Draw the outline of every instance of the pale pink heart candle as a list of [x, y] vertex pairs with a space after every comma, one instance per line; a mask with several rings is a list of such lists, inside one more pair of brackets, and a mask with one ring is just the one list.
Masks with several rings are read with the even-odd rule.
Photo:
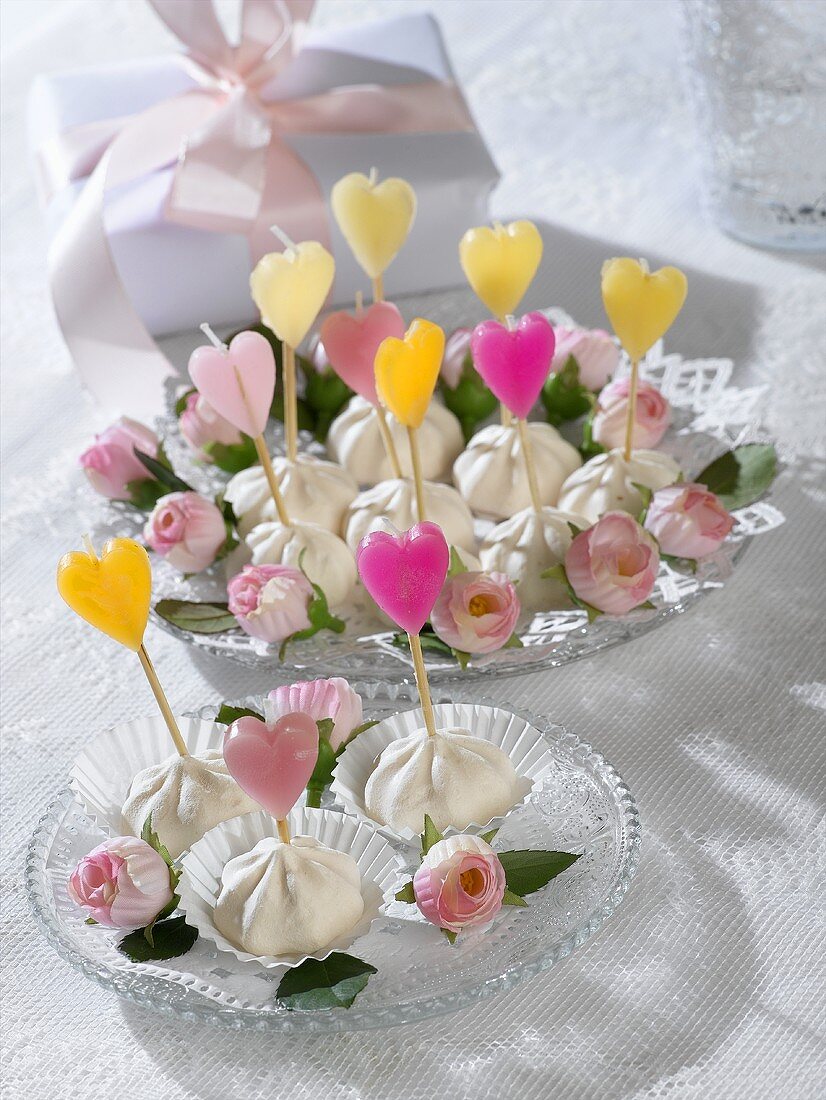
[[492, 320], [483, 322], [476, 327], [471, 338], [471, 348], [474, 365], [494, 395], [519, 419], [525, 419], [536, 401], [550, 371], [555, 345], [555, 337], [551, 324], [540, 312], [526, 313], [512, 329]]
[[375, 382], [374, 363], [377, 350], [384, 339], [391, 337], [402, 339], [405, 331], [405, 323], [397, 307], [389, 302], [381, 301], [354, 315], [344, 311], [335, 312], [326, 317], [320, 328], [320, 336], [330, 364], [341, 379], [353, 390], [375, 406], [379, 405]]
[[223, 741], [223, 755], [229, 772], [244, 791], [280, 822], [284, 820], [306, 787], [318, 758], [318, 728], [313, 718], [304, 712], [292, 712], [272, 723], [250, 716], [241, 717], [228, 728]]
[[446, 579], [450, 554], [442, 529], [435, 523], [423, 522], [400, 534], [383, 531], [373, 531], [362, 539], [356, 553], [357, 568], [363, 584], [381, 610], [408, 633], [417, 635], [427, 621]]
[[254, 438], [261, 435], [267, 423], [275, 389], [276, 369], [272, 348], [265, 337], [253, 331], [245, 331], [235, 336], [228, 347], [204, 345], [196, 349], [189, 360], [190, 377], [201, 395], [223, 417], [239, 430]]

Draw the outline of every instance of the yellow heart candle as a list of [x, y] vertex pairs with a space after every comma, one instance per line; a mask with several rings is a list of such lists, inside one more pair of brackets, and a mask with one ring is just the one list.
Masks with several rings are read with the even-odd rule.
[[266, 254], [257, 264], [250, 277], [251, 294], [264, 322], [283, 343], [284, 416], [288, 459], [294, 462], [297, 452], [297, 404], [295, 362], [295, 350], [306, 336], [324, 304], [332, 286], [335, 273], [335, 263], [331, 254], [317, 241], [294, 242], [275, 226], [273, 231], [285, 245], [285, 251]]
[[84, 537], [85, 551], [69, 551], [60, 559], [57, 569], [57, 585], [59, 594], [75, 613], [95, 628], [138, 655], [176, 748], [181, 755], [187, 755], [187, 749], [143, 643], [151, 599], [151, 567], [146, 550], [132, 539], [114, 538], [106, 542], [99, 557], [89, 538]]
[[687, 279], [683, 272], [674, 267], [665, 267], [651, 273], [645, 260], [637, 261], [631, 258], [615, 258], [606, 261], [602, 268], [601, 285], [604, 307], [615, 332], [631, 361], [631, 375], [624, 454], [627, 462], [631, 456], [636, 407], [639, 361], [646, 353], [670, 328], [684, 304], [687, 293]]
[[423, 422], [437, 382], [445, 347], [445, 332], [436, 324], [417, 317], [408, 328], [403, 339], [389, 337], [379, 345], [374, 364], [377, 392], [381, 401], [400, 423], [407, 427], [416, 492], [419, 523], [425, 521], [423, 484], [416, 432]]
[[468, 229], [459, 245], [460, 263], [470, 286], [483, 303], [500, 322], [504, 323], [505, 317], [515, 312], [535, 275], [542, 257], [543, 241], [537, 227], [530, 221], [523, 220], [504, 225], [497, 222], [491, 227], [485, 226]]
[[374, 301], [383, 299], [382, 277], [384, 273], [405, 243], [414, 222], [417, 206], [416, 192], [407, 181], [399, 178], [389, 178], [379, 183], [376, 170], [372, 169], [369, 176], [359, 173], [350, 173], [335, 184], [331, 193], [331, 207], [337, 223], [358, 263], [372, 281]]

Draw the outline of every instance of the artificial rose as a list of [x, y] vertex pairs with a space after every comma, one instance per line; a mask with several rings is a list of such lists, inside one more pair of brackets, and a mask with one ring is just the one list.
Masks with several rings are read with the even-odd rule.
[[212, 462], [213, 460], [208, 451], [204, 449], [208, 444], [216, 443], [228, 446], [240, 444], [242, 440], [242, 435], [239, 430], [222, 417], [196, 390], [187, 396], [185, 408], [180, 415], [178, 423], [181, 433], [202, 462]]
[[147, 926], [171, 901], [173, 894], [170, 884], [170, 870], [163, 857], [146, 842], [136, 837], [117, 837], [103, 842], [80, 861], [68, 880], [67, 889], [71, 899], [101, 925], [126, 930], [133, 930]]
[[551, 369], [553, 373], [561, 372], [571, 355], [578, 363], [580, 383], [592, 392], [599, 392], [616, 370], [619, 360], [619, 350], [611, 335], [602, 330], [585, 330], [554, 327], [556, 340]]
[[[592, 438], [608, 450], [624, 446], [631, 379], [626, 377], [612, 382], [603, 389], [599, 396], [592, 423]], [[656, 387], [641, 381], [638, 385], [632, 447], [636, 449], [651, 449], [663, 438], [671, 420], [671, 408], [669, 402]]]
[[472, 330], [468, 328], [457, 328], [447, 339], [440, 372], [443, 380], [450, 389], [456, 389], [461, 379], [466, 358], [470, 353], [470, 343]]
[[312, 585], [299, 569], [281, 564], [248, 565], [228, 582], [227, 588], [229, 609], [245, 633], [268, 642], [279, 642], [310, 626], [307, 608], [314, 595]]
[[95, 442], [80, 455], [79, 462], [92, 486], [101, 495], [114, 500], [130, 500], [130, 493], [127, 487], [130, 482], [142, 480], [155, 480], [153, 476], [135, 455], [135, 448], [153, 458], [157, 457], [159, 440], [155, 433], [139, 422], [123, 417], [95, 437]]
[[272, 702], [272, 709], [268, 711], [268, 719], [277, 719], [286, 714], [299, 711], [309, 714], [316, 722], [326, 719], [332, 719], [334, 724], [328, 741], [335, 752], [347, 741], [355, 729], [363, 724], [363, 709], [361, 697], [351, 688], [347, 680], [341, 677], [308, 681], [302, 681], [271, 690], [268, 697]]
[[506, 884], [504, 868], [492, 847], [479, 837], [466, 833], [446, 838], [433, 845], [425, 856], [413, 879], [413, 888], [417, 906], [427, 920], [440, 928], [456, 933], [465, 928], [489, 923], [502, 906]]
[[520, 603], [513, 585], [506, 573], [464, 572], [449, 578], [443, 587], [431, 614], [431, 623], [436, 634], [454, 649], [476, 654], [490, 653], [501, 648], [511, 638], [520, 613]]
[[169, 493], [158, 500], [144, 527], [144, 538], [154, 551], [165, 558], [174, 568], [184, 573], [198, 573], [214, 562], [220, 549], [227, 539], [226, 523], [220, 509], [211, 501], [193, 491]]
[[716, 550], [730, 532], [734, 524], [734, 518], [723, 506], [718, 497], [703, 485], [694, 483], [682, 483], [669, 486], [654, 493], [646, 513], [645, 526], [659, 542], [661, 550], [668, 555], [694, 559], [702, 558]]
[[614, 511], [605, 514], [591, 527], [575, 536], [566, 554], [564, 565], [568, 581], [579, 599], [608, 614], [623, 615], [647, 600], [653, 589], [659, 566], [659, 550], [653, 538], [629, 513]]

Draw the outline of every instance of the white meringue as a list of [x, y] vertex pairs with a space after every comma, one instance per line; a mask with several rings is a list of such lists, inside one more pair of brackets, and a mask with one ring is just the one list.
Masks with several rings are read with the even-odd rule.
[[340, 605], [346, 601], [356, 582], [356, 567], [353, 555], [341, 538], [324, 528], [311, 523], [295, 523], [285, 526], [278, 522], [266, 522], [258, 525], [247, 535], [245, 542], [252, 555], [252, 564], [284, 564], [302, 568], [310, 580], [321, 588], [331, 606]]
[[[489, 425], [476, 433], [454, 463], [453, 480], [463, 497], [474, 511], [498, 519], [506, 518], [532, 504], [525, 463], [517, 427], [512, 425]], [[550, 424], [529, 421], [528, 429], [533, 451], [540, 497], [543, 504], [555, 505], [561, 487], [566, 478], [581, 465], [580, 454]]]
[[[369, 486], [393, 478], [373, 406], [362, 397], [355, 396], [331, 424], [327, 439], [327, 446], [331, 457], [345, 467], [360, 484]], [[430, 405], [418, 435], [423, 478], [437, 480], [448, 476], [452, 465], [463, 446], [463, 437], [460, 424], [456, 416], [435, 400]], [[413, 476], [407, 430], [387, 412], [387, 419], [405, 478]]]
[[324, 847], [313, 837], [296, 835], [288, 845], [273, 837], [262, 838], [252, 850], [230, 860], [223, 868], [220, 892], [213, 913], [214, 926], [239, 949], [258, 956], [311, 954], [320, 950], [355, 927], [364, 912], [360, 872], [355, 861], [346, 853]]
[[[284, 456], [273, 457], [273, 466], [290, 520], [315, 523], [339, 535], [345, 511], [358, 492], [358, 487], [352, 476], [340, 466], [308, 454], [300, 454], [293, 463]], [[275, 504], [262, 466], [252, 466], [234, 475], [227, 484], [224, 499], [231, 504], [236, 517], [239, 535], [243, 538], [259, 523], [277, 519]]]
[[[350, 504], [344, 520], [344, 539], [354, 553], [361, 539], [369, 532], [386, 528], [388, 521], [401, 532], [418, 522], [415, 491], [412, 480], [391, 479], [363, 491]], [[472, 513], [455, 488], [443, 483], [424, 481], [425, 512], [428, 520], [437, 523], [442, 529], [448, 544], [471, 550], [475, 545], [475, 539]]]
[[133, 779], [121, 813], [135, 835], [140, 835], [147, 818], [151, 813], [153, 829], [174, 859], [215, 826], [228, 819], [260, 809], [259, 805], [242, 790], [228, 771], [220, 750], [214, 749], [196, 755], [176, 756], [138, 772]]
[[606, 511], [621, 510], [637, 516], [643, 505], [642, 497], [633, 483], [642, 485], [654, 491], [672, 484], [678, 480], [681, 471], [675, 460], [663, 452], [648, 450], [634, 450], [629, 461], [625, 461], [623, 449], [617, 448], [606, 453], [597, 455], [568, 477], [561, 489], [558, 504], [560, 510], [576, 513], [595, 523]]
[[493, 528], [483, 540], [480, 550], [480, 559], [484, 570], [504, 572], [517, 584], [517, 594], [523, 610], [533, 612], [569, 607], [571, 602], [561, 581], [541, 578], [540, 574], [548, 568], [563, 562], [573, 537], [569, 524], [585, 530], [591, 524], [582, 516], [546, 507], [538, 514], [531, 508], [525, 509]]
[[367, 813], [372, 819], [397, 831], [409, 829], [416, 833], [422, 832], [425, 814], [429, 815], [439, 831], [451, 826], [461, 830], [470, 824], [485, 825], [493, 818], [505, 814], [520, 798], [520, 781], [508, 757], [499, 747], [461, 728], [441, 729], [431, 737], [424, 728], [393, 742], [382, 751], [376, 766], [365, 785], [364, 802]]

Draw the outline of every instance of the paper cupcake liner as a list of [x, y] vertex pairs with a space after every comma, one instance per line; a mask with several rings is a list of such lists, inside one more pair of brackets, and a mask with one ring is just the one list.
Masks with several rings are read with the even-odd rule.
[[261, 839], [278, 836], [276, 821], [262, 810], [228, 820], [209, 831], [184, 855], [182, 863], [184, 873], [179, 884], [180, 908], [188, 924], [196, 928], [202, 937], [244, 962], [255, 962], [266, 968], [297, 965], [309, 958], [323, 960], [335, 951], [345, 951], [357, 940], [366, 935], [404, 881], [403, 866], [394, 849], [370, 826], [336, 811], [295, 806], [287, 818], [291, 836], [307, 835], [313, 837], [326, 847], [350, 854], [356, 862], [362, 877], [363, 916], [354, 928], [314, 953], [273, 956], [257, 956], [239, 949], [222, 935], [213, 922], [214, 908], [220, 892], [223, 868], [230, 859], [250, 851]]
[[[164, 721], [159, 715], [139, 719], [116, 726], [97, 737], [77, 758], [70, 773], [70, 784], [86, 811], [109, 836], [132, 835], [133, 829], [124, 819], [121, 812], [133, 779], [138, 772], [176, 756], [176, 750]], [[221, 748], [225, 727], [194, 717], [175, 716], [178, 727], [190, 753], [194, 754]]]
[[[538, 730], [523, 718], [503, 709], [471, 703], [446, 703], [433, 706], [436, 728], [462, 728], [470, 730], [472, 734], [499, 747], [509, 758], [521, 782], [519, 797], [508, 813], [527, 803], [536, 780], [554, 765], [549, 747]], [[392, 742], [410, 735], [425, 726], [423, 711], [418, 708], [391, 716], [355, 738], [340, 756], [335, 769], [331, 792], [348, 813], [369, 824], [387, 838], [411, 846], [418, 846], [419, 834], [407, 829], [397, 831], [370, 818], [364, 803], [365, 786], [380, 754]], [[507, 818], [507, 813], [482, 823], [471, 823], [461, 830], [450, 826], [444, 831], [446, 836], [462, 832], [478, 834], [501, 826]]]

